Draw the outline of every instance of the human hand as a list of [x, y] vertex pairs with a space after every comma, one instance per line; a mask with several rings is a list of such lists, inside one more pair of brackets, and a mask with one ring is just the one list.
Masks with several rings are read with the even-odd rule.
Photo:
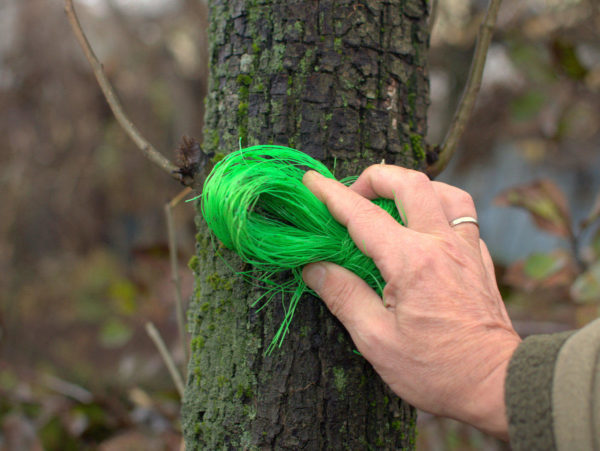
[[[388, 165], [375, 165], [368, 168], [350, 188], [310, 170], [305, 174], [303, 182], [327, 207], [336, 220], [346, 227], [358, 247], [374, 260], [386, 283], [382, 299], [361, 279], [353, 273], [333, 263], [324, 262], [307, 265], [303, 272], [304, 280], [324, 301], [349, 332], [357, 348], [394, 392], [411, 404], [423, 410], [469, 423], [491, 434], [507, 439], [507, 424], [504, 399], [504, 381], [509, 360], [520, 341], [507, 314], [496, 283], [492, 260], [475, 224], [462, 224], [452, 228], [448, 222], [460, 216], [477, 216], [473, 202], [468, 193], [444, 183], [432, 182], [422, 173]], [[388, 214], [368, 200], [379, 197], [395, 199], [408, 224], [404, 228]]]

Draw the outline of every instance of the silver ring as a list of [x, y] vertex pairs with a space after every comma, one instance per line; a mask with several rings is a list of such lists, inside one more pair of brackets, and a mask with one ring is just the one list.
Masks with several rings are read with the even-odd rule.
[[479, 225], [477, 219], [474, 218], [469, 216], [463, 216], [465, 217], [460, 217], [453, 220], [449, 222], [450, 227], [454, 227], [460, 224], [469, 223], [475, 224], [479, 229]]

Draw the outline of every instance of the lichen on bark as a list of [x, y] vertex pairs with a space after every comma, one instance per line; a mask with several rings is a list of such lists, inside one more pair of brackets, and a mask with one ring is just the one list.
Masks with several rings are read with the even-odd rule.
[[[428, 99], [426, 71], [427, 29], [425, 0], [380, 1], [210, 0], [210, 86], [206, 104], [205, 149], [223, 155], [243, 145], [272, 144], [293, 146], [334, 167], [338, 177], [359, 173], [363, 168], [381, 161], [421, 169], [424, 157], [420, 147], [425, 130], [425, 116]], [[199, 216], [197, 254], [194, 264], [196, 288], [189, 314], [192, 350], [183, 409], [183, 427], [188, 449], [400, 449], [414, 446], [414, 410], [390, 393], [366, 361], [354, 353], [350, 338], [319, 300], [309, 297], [302, 299], [282, 348], [269, 357], [263, 355], [283, 316], [281, 303], [276, 301], [259, 313], [249, 306], [261, 293], [234, 273], [248, 270], [234, 254], [211, 241], [203, 221]]]

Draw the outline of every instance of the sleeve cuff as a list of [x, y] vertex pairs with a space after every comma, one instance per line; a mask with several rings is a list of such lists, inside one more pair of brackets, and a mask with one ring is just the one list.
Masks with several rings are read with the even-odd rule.
[[557, 449], [553, 431], [552, 402], [552, 392], [555, 364], [560, 350], [565, 341], [574, 333], [570, 331], [561, 333], [548, 335], [536, 335], [526, 338], [515, 351], [510, 361], [505, 382], [505, 397], [511, 447], [514, 451], [523, 450], [548, 450]]
[[566, 341], [559, 352], [554, 371], [554, 380], [552, 392], [552, 407], [555, 439], [558, 450], [569, 449], [600, 449], [600, 319], [597, 319], [570, 337]]

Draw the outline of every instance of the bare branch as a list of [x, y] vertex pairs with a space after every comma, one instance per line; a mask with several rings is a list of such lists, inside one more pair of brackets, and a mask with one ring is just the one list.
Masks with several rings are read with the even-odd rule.
[[167, 226], [169, 248], [172, 277], [172, 281], [175, 287], [176, 309], [176, 315], [181, 344], [184, 357], [183, 366], [184, 372], [189, 358], [187, 336], [185, 330], [185, 323], [183, 303], [181, 291], [181, 285], [178, 270], [178, 263], [177, 252], [176, 235], [172, 213], [172, 209], [186, 196], [193, 191], [188, 187], [183, 190], [174, 198], [164, 206]]
[[63, 380], [49, 374], [43, 374], [43, 383], [49, 388], [63, 395], [74, 399], [81, 403], [90, 403], [93, 401], [94, 397], [92, 393], [78, 385]]
[[175, 172], [178, 168], [153, 147], [142, 135], [125, 113], [119, 100], [116, 94], [104, 72], [103, 68], [93, 51], [85, 34], [82, 29], [74, 8], [73, 0], [65, 0], [65, 11], [72, 27], [75, 35], [83, 50], [88, 61], [92, 67], [94, 74], [107, 101], [115, 117], [123, 129], [147, 158], [167, 172], [178, 181], [181, 177]]
[[182, 378], [173, 361], [173, 359], [158, 331], [151, 321], [145, 324], [147, 334], [152, 339], [165, 363], [178, 392], [182, 399], [184, 392], [184, 386]]
[[437, 16], [439, 4], [439, 0], [431, 0], [431, 4], [429, 14], [429, 21], [428, 26], [429, 34], [430, 38], [434, 27]]
[[464, 92], [452, 122], [442, 144], [437, 160], [427, 168], [426, 172], [430, 177], [434, 177], [441, 173], [448, 164], [458, 145], [459, 140], [462, 136], [467, 123], [471, 116], [475, 102], [481, 86], [482, 77], [488, 50], [492, 38], [494, 27], [496, 23], [498, 12], [501, 4], [501, 0], [491, 0], [484, 19], [481, 25], [473, 58]]

